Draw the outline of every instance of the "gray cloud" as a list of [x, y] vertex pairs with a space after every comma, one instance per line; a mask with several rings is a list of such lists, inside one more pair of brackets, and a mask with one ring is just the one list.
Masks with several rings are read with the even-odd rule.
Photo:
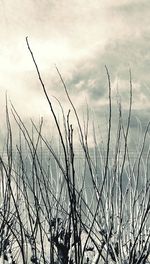
[[[69, 108], [63, 88], [55, 69], [54, 64], [57, 64], [65, 80], [72, 99], [80, 113], [86, 100], [94, 110], [97, 117], [105, 119], [107, 102], [108, 86], [105, 65], [107, 65], [111, 76], [114, 107], [116, 103], [116, 88], [118, 83], [119, 90], [122, 97], [122, 103], [124, 107], [126, 116], [126, 111], [129, 100], [129, 67], [131, 68], [133, 77], [133, 114], [141, 119], [144, 125], [148, 119], [148, 114], [149, 108], [148, 104], [150, 96], [149, 88], [150, 84], [149, 70], [150, 44], [150, 32], [149, 19], [150, 5], [149, 1], [139, 0], [140, 1], [130, 0], [95, 1], [75, 0], [71, 1], [67, 0], [57, 1], [59, 0], [25, 1], [16, 0], [12, 1], [0, 1], [0, 20], [1, 26], [0, 43], [1, 47], [0, 51], [1, 61], [0, 69], [1, 91], [0, 103], [4, 108], [5, 100], [4, 95], [6, 90], [18, 110], [25, 119], [31, 116], [48, 115], [48, 107], [42, 92], [32, 61], [25, 42], [25, 38], [28, 34], [31, 46], [36, 58], [49, 94], [57, 97], [63, 103], [65, 110]], [[134, 121], [132, 121], [132, 127], [134, 130]]]

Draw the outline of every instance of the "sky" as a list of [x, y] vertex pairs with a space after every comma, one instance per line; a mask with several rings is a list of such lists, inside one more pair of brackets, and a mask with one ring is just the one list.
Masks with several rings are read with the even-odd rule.
[[106, 64], [110, 74], [114, 107], [116, 107], [117, 89], [121, 97], [121, 101], [125, 114], [127, 113], [129, 98], [129, 68], [132, 73], [133, 95], [133, 115], [132, 126], [135, 130], [137, 125], [136, 120], [138, 118], [144, 127], [148, 121], [150, 110], [149, 101], [150, 103], [150, 29], [150, 1], [146, 0], [53, 0], [0, 0], [0, 92], [1, 120], [3, 120], [5, 108], [5, 96], [6, 90], [9, 99], [11, 100], [17, 111], [24, 120], [32, 118], [47, 117], [49, 113], [49, 108], [42, 90], [25, 40], [27, 36], [32, 50], [39, 68], [48, 93], [57, 111], [59, 112], [59, 107], [54, 97], [58, 98], [62, 104], [66, 112], [70, 108], [63, 87], [56, 70], [55, 65], [58, 67], [62, 75], [67, 86], [68, 91], [79, 113], [82, 113], [86, 103], [94, 113], [97, 119], [104, 120], [106, 115], [106, 110], [108, 102], [108, 82], [105, 67]]

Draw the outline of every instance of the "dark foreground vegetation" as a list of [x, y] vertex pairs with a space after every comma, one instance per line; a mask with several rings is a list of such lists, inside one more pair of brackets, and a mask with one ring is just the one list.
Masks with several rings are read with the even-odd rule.
[[[70, 112], [65, 116], [62, 105], [58, 102], [62, 111], [63, 127], [59, 122], [55, 110], [49, 97], [27, 38], [26, 40], [29, 51], [38, 75], [39, 80], [50, 109], [55, 125], [55, 133], [58, 133], [58, 144], [54, 144], [42, 134], [43, 122], [42, 118], [38, 127], [33, 121], [31, 134], [12, 104], [9, 108], [6, 99], [6, 112], [7, 138], [3, 153], [0, 157], [0, 263], [19, 264], [37, 263], [52, 264], [88, 264], [92, 263], [143, 264], [150, 263], [150, 167], [149, 122], [143, 134], [142, 142], [138, 142], [135, 160], [131, 159], [128, 141], [130, 129], [132, 108], [132, 87], [131, 72], [129, 76], [129, 107], [127, 120], [124, 124], [121, 104], [118, 99], [118, 121], [116, 135], [112, 135], [112, 109], [111, 82], [109, 72], [106, 66], [106, 73], [108, 84], [108, 123], [106, 144], [102, 148], [97, 139], [93, 124], [93, 136], [94, 146], [91, 151], [88, 142], [88, 129], [89, 123], [88, 119], [81, 126], [80, 118], [70, 97], [63, 79], [58, 69], [56, 68], [78, 126], [78, 135], [82, 158], [77, 160], [74, 141], [74, 129], [71, 122]], [[16, 147], [13, 143], [14, 132], [11, 125], [10, 112], [16, 122], [19, 132], [19, 138]], [[115, 137], [116, 142], [114, 145], [112, 157], [111, 142], [111, 136]]]

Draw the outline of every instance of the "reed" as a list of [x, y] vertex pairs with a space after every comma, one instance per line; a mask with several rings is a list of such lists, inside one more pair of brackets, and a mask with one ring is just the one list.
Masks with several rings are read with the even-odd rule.
[[[129, 72], [129, 106], [127, 122], [124, 122], [121, 102], [118, 99], [118, 123], [115, 135], [112, 128], [113, 112], [111, 85], [111, 77], [107, 67], [105, 67], [108, 84], [108, 122], [106, 143], [102, 146], [98, 140], [95, 124], [93, 124], [93, 138], [94, 146], [91, 150], [88, 141], [90, 117], [87, 110], [87, 120], [82, 124], [76, 108], [71, 99], [60, 71], [56, 68], [71, 109], [77, 121], [78, 133], [78, 145], [80, 145], [80, 160], [76, 151], [74, 127], [71, 122], [70, 109], [65, 117], [62, 103], [57, 100], [62, 113], [63, 124], [61, 125], [49, 96], [27, 37], [26, 43], [44, 94], [54, 121], [59, 140], [55, 143], [51, 143], [43, 134], [43, 118], [38, 125], [31, 121], [32, 129], [26, 126], [13, 105], [8, 106], [6, 97], [6, 116], [7, 136], [4, 151], [5, 155], [0, 155], [0, 259], [1, 263], [26, 264], [30, 263], [73, 264], [105, 263], [130, 264], [150, 263], [149, 255], [150, 249], [150, 223], [149, 219], [150, 211], [150, 183], [149, 166], [150, 148], [148, 144], [150, 123], [148, 123], [142, 138], [137, 147], [136, 156], [133, 160], [130, 154], [129, 138], [132, 110], [132, 79], [131, 72]], [[13, 140], [14, 132], [11, 125], [11, 117], [15, 120], [19, 133], [18, 144], [14, 144]], [[112, 138], [116, 139], [112, 149]]]

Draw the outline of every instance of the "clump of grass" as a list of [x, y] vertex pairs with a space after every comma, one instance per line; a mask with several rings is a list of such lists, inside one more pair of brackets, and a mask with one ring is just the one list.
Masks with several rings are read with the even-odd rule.
[[[79, 168], [76, 156], [74, 140], [74, 129], [71, 123], [70, 112], [65, 116], [61, 102], [59, 102], [63, 118], [63, 128], [59, 123], [56, 113], [48, 94], [33, 53], [26, 38], [28, 49], [36, 69], [39, 80], [54, 120], [59, 137], [59, 143], [57, 147], [49, 143], [42, 133], [43, 125], [43, 118], [38, 126], [32, 121], [32, 129], [31, 133], [22, 120], [13, 105], [11, 105], [11, 112], [19, 130], [19, 139], [17, 145], [13, 145], [13, 133], [10, 120], [10, 115], [6, 99], [6, 113], [7, 135], [5, 150], [6, 155], [0, 155], [0, 186], [1, 190], [0, 203], [0, 257], [4, 263], [40, 263], [63, 264], [115, 263], [120, 264], [125, 263], [132, 264], [149, 263], [150, 241], [149, 222], [150, 206], [150, 186], [149, 163], [150, 149], [148, 145], [147, 149], [146, 160], [143, 159], [143, 152], [149, 136], [149, 122], [146, 128], [136, 159], [132, 162], [130, 155], [128, 143], [132, 109], [132, 80], [130, 71], [129, 78], [129, 107], [127, 124], [123, 125], [122, 106], [118, 101], [118, 126], [112, 161], [110, 163], [112, 131], [112, 106], [111, 81], [109, 72], [106, 66], [106, 74], [108, 82], [108, 131], [106, 144], [103, 151], [97, 139], [95, 127], [93, 125], [94, 151], [94, 158], [88, 144], [88, 121], [82, 126], [76, 109], [68, 93], [66, 85], [58, 68], [56, 68], [67, 97], [77, 121], [79, 136], [79, 141], [82, 152], [82, 161]], [[46, 151], [47, 155], [42, 154]]]

